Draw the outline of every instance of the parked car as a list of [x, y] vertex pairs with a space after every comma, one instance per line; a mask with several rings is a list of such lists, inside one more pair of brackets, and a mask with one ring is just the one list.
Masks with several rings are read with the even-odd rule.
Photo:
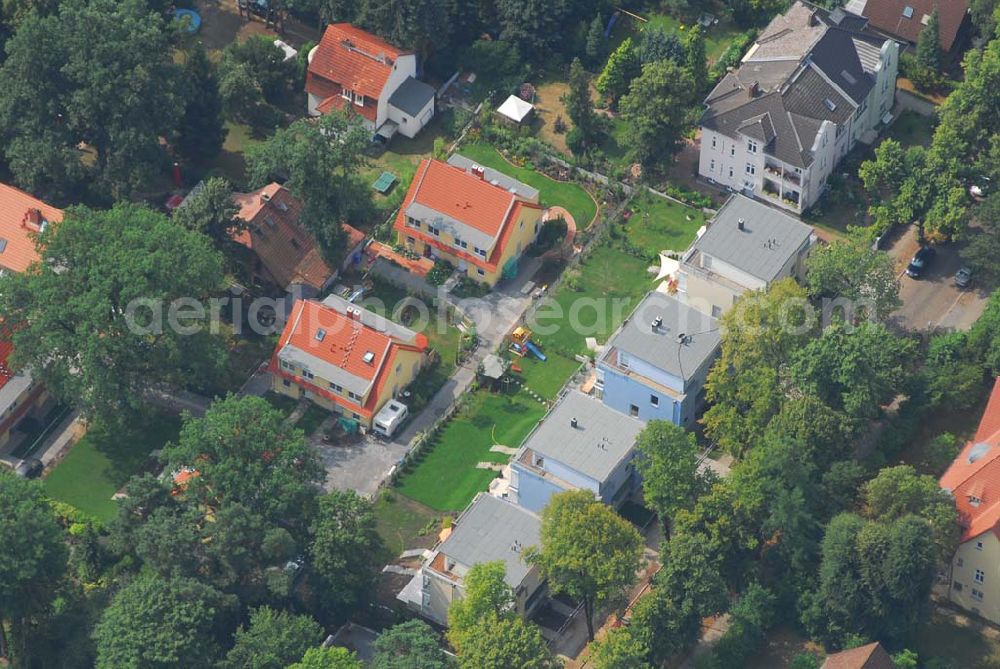
[[912, 258], [906, 269], [906, 274], [912, 278], [918, 278], [924, 273], [936, 254], [935, 250], [931, 247], [921, 247]]
[[16, 474], [25, 478], [36, 478], [40, 475], [44, 468], [43, 462], [36, 458], [30, 457], [22, 460], [15, 468], [15, 472]]
[[962, 288], [966, 288], [971, 285], [972, 277], [972, 270], [967, 267], [962, 267], [956, 272], [954, 280], [957, 287]]

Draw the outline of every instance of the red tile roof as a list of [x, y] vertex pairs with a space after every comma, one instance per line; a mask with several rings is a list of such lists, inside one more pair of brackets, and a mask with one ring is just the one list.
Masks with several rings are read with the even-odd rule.
[[[377, 118], [377, 107], [375, 103], [368, 103], [367, 97], [364, 106], [359, 106], [342, 97], [339, 91], [335, 94], [324, 98], [317, 106], [317, 111], [321, 114], [326, 114], [335, 110], [339, 111], [346, 109], [350, 109], [367, 120], [374, 123]], [[307, 92], [314, 92], [309, 87], [307, 81]]]
[[[300, 384], [304, 383], [333, 401], [346, 405], [367, 418], [372, 415], [398, 350], [425, 352], [429, 344], [426, 335], [414, 332], [412, 339], [407, 340], [376, 329], [347, 314], [313, 300], [300, 300], [295, 303], [271, 360], [270, 368], [272, 372]], [[344, 397], [330, 393], [328, 388], [315, 386], [300, 378], [289, 375], [281, 370], [278, 355], [286, 347], [291, 347], [327, 364], [337, 367], [356, 378], [368, 381], [373, 388], [364, 406], [353, 404]], [[366, 354], [374, 355], [370, 362], [365, 361]], [[320, 330], [324, 331], [322, 338], [317, 336]]]
[[[966, 17], [968, 8], [966, 0], [868, 0], [862, 13], [867, 18], [872, 26], [882, 31], [915, 44], [923, 27], [923, 16], [931, 14], [936, 7], [939, 12], [939, 39], [942, 50], [950, 51], [953, 47], [962, 24]], [[907, 18], [902, 14], [907, 6], [912, 8], [912, 18]]]
[[252, 250], [270, 274], [283, 289], [293, 284], [304, 284], [320, 290], [333, 273], [324, 260], [313, 238], [299, 222], [303, 205], [288, 190], [275, 182], [250, 193], [234, 193], [234, 200], [239, 208], [238, 216], [248, 223], [247, 228], [233, 236], [234, 240]]
[[8, 364], [9, 359], [14, 349], [12, 343], [6, 338], [0, 340], [0, 388], [3, 388], [14, 376], [14, 375]]
[[347, 23], [328, 25], [308, 65], [307, 91], [324, 99], [324, 104], [335, 95], [339, 97], [341, 85], [376, 101], [380, 98], [395, 62], [401, 55], [410, 54], [375, 36]]
[[951, 491], [954, 497], [963, 529], [962, 542], [992, 530], [1000, 536], [1000, 378], [998, 378], [975, 436], [963, 449], [939, 481], [940, 486]]
[[[394, 226], [396, 230], [421, 239], [475, 265], [491, 271], [495, 270], [501, 253], [513, 230], [511, 222], [517, 219], [523, 207], [541, 209], [538, 205], [520, 200], [508, 190], [493, 184], [458, 167], [434, 159], [424, 159], [419, 166], [398, 214]], [[465, 252], [450, 245], [444, 245], [432, 235], [406, 226], [406, 210], [414, 201], [497, 239], [490, 257], [485, 259], [471, 252]]]
[[867, 645], [833, 654], [828, 657], [820, 669], [894, 669], [895, 665], [887, 651], [877, 641]]
[[60, 222], [64, 216], [62, 210], [53, 207], [12, 186], [0, 183], [0, 238], [3, 248], [0, 252], [0, 267], [15, 272], [24, 272], [30, 264], [38, 259], [34, 237], [40, 230], [42, 222]]

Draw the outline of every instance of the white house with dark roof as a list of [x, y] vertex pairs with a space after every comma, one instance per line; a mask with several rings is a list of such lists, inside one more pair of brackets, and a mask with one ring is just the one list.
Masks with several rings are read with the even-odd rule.
[[419, 571], [396, 597], [418, 614], [440, 625], [447, 625], [447, 612], [452, 602], [464, 596], [463, 578], [475, 564], [498, 561], [504, 562], [506, 570], [505, 580], [514, 592], [517, 612], [527, 617], [543, 599], [546, 591], [536, 567], [526, 564], [523, 550], [540, 542], [540, 519], [536, 514], [509, 501], [481, 492], [457, 519], [450, 531], [428, 555]]
[[572, 389], [550, 411], [525, 439], [510, 464], [510, 478], [505, 490], [508, 499], [534, 512], [541, 512], [553, 494], [582, 489], [592, 491], [597, 498], [615, 507], [620, 506], [637, 490], [639, 482], [633, 466], [634, 444], [645, 424], [637, 418], [626, 415], [606, 405], [599, 399]]
[[727, 73], [706, 98], [700, 125], [702, 132], [698, 175], [734, 190], [767, 200], [799, 214], [819, 198], [838, 163], [859, 142], [872, 143], [894, 103], [900, 44], [870, 29], [866, 18], [838, 9], [827, 11], [799, 0], [784, 14], [771, 21], [745, 55], [739, 67]]
[[774, 281], [788, 277], [802, 279], [805, 272], [805, 261], [816, 239], [812, 227], [781, 211], [741, 195], [733, 195], [723, 206], [681, 258], [677, 272], [677, 299], [705, 313], [717, 318], [730, 308], [743, 293], [749, 290], [764, 290]]
[[623, 414], [643, 420], [664, 420], [685, 427], [693, 423], [698, 406], [702, 403], [704, 382], [720, 347], [720, 333], [715, 319], [667, 294], [655, 291], [648, 294], [608, 341], [597, 362], [595, 391], [605, 405]]

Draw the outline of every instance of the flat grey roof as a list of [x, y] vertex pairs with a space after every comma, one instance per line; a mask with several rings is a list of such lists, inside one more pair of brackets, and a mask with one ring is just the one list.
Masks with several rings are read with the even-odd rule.
[[410, 76], [393, 92], [388, 101], [390, 105], [411, 116], [416, 117], [435, 96], [435, 89], [429, 85]]
[[512, 503], [481, 492], [467, 510], [459, 517], [451, 534], [441, 545], [438, 550], [459, 563], [470, 566], [480, 563], [502, 560], [506, 563], [508, 584], [516, 589], [531, 569], [523, 559], [524, 548], [539, 544], [540, 520], [537, 515]]
[[[638, 419], [621, 413], [607, 406], [597, 399], [573, 389], [557, 404], [526, 439], [523, 446], [542, 456], [559, 462], [599, 482], [605, 481], [625, 457], [631, 452], [637, 437], [644, 427], [644, 423]], [[576, 427], [571, 423], [576, 418]]]
[[[708, 315], [680, 302], [674, 297], [654, 290], [646, 296], [617, 332], [612, 336], [605, 347], [608, 356], [616, 349], [623, 351], [675, 376], [684, 380], [690, 378], [708, 359], [713, 358], [720, 344], [720, 334], [717, 321]], [[657, 318], [661, 319], [660, 325], [654, 330], [652, 324]]]
[[[752, 199], [736, 194], [728, 200], [708, 225], [703, 235], [690, 247], [720, 260], [764, 281], [774, 280], [788, 260], [793, 257], [810, 238], [813, 232], [812, 227], [791, 216]], [[744, 230], [739, 229], [739, 220], [744, 220]]]
[[[540, 195], [538, 190], [501, 172], [485, 166], [481, 165], [484, 169], [484, 176], [485, 180], [501, 187], [525, 199], [534, 200]], [[467, 171], [472, 166], [479, 163], [457, 153], [449, 157], [447, 163]]]

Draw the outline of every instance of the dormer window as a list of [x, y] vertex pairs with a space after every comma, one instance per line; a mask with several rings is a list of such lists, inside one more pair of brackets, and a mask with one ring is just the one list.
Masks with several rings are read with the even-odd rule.
[[364, 99], [365, 101], [364, 95], [359, 93], [354, 93], [354, 104], [358, 106], [364, 106]]
[[757, 153], [758, 149], [758, 145], [757, 141], [752, 139], [747, 139], [747, 150], [752, 153]]
[[342, 91], [341, 95], [344, 99], [351, 100], [353, 96], [353, 92], [348, 87], [342, 87]]
[[411, 227], [419, 229], [421, 227], [421, 223], [418, 219], [411, 217], [407, 217], [407, 224]]
[[969, 495], [968, 500], [970, 505], [974, 507], [978, 507], [983, 502], [979, 497], [973, 495]]

